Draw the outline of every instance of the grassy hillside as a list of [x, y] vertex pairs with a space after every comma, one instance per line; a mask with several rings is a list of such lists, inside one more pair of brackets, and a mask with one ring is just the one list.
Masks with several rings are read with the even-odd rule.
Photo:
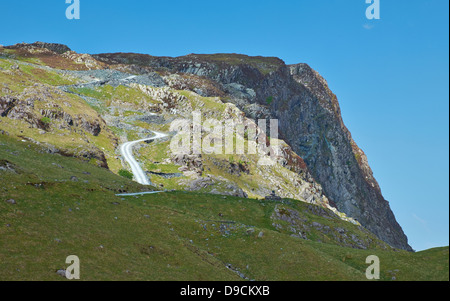
[[[142, 186], [130, 180], [132, 176], [117, 150], [120, 143], [150, 136], [153, 130], [169, 132], [170, 122], [176, 118], [190, 118], [193, 110], [201, 111], [203, 121], [208, 118], [241, 120], [246, 115], [226, 100], [227, 96], [206, 78], [162, 72], [151, 74], [152, 80], [168, 82], [166, 87], [148, 85], [148, 79], [103, 70], [106, 66], [90, 56], [68, 52], [61, 54], [27, 45], [0, 49], [0, 203], [0, 280], [65, 280], [56, 272], [69, 266], [64, 262], [67, 256], [76, 255], [81, 259], [81, 280], [365, 280], [366, 256], [377, 255], [381, 262], [381, 280], [449, 280], [448, 247], [410, 253], [393, 249], [354, 221], [330, 207], [320, 185], [311, 178], [303, 160], [282, 140], [283, 152], [275, 166], [260, 166], [256, 155], [234, 155], [206, 154], [181, 158], [171, 153], [168, 139], [135, 145], [134, 154], [156, 186]], [[216, 54], [212, 55], [191, 55], [189, 58], [233, 65], [248, 64], [266, 74], [278, 69], [282, 63], [279, 59]], [[118, 193], [147, 191], [154, 189], [172, 190], [141, 196], [117, 196]], [[271, 202], [262, 198], [273, 190], [284, 199]], [[128, 60], [151, 61], [151, 56], [125, 55]], [[249, 131], [241, 137], [248, 146]]]
[[[51, 149], [84, 159], [100, 166], [107, 167], [117, 175], [120, 170], [130, 168], [121, 158], [118, 147], [120, 143], [150, 136], [152, 130], [169, 132], [171, 122], [176, 118], [191, 119], [193, 110], [201, 111], [204, 121], [208, 118], [240, 120], [246, 115], [234, 105], [223, 101], [220, 97], [205, 97], [186, 89], [191, 86], [209, 87], [207, 82], [197, 79], [188, 81], [179, 75], [167, 76], [166, 80], [175, 88], [164, 87], [160, 88], [123, 81], [118, 85], [103, 84], [85, 85], [97, 78], [110, 79], [111, 73], [106, 70], [90, 73], [63, 71], [43, 65], [41, 51], [55, 60], [62, 60], [61, 55], [28, 46], [15, 49], [0, 49], [0, 129], [15, 137], [47, 145]], [[328, 206], [328, 201], [321, 188], [308, 174], [303, 160], [284, 142], [280, 140], [283, 150], [275, 166], [259, 166], [259, 155], [226, 155], [204, 154], [193, 164], [194, 157], [186, 159], [174, 158], [167, 140], [153, 142], [148, 145], [142, 144], [135, 146], [136, 157], [146, 171], [152, 172], [151, 181], [163, 188], [235, 195], [246, 195], [253, 198], [261, 198], [275, 191], [280, 196]], [[252, 58], [244, 56], [232, 56], [235, 63]], [[259, 57], [255, 62], [273, 64], [273, 58], [266, 61]], [[241, 138], [248, 147], [248, 129]], [[213, 55], [211, 59], [225, 59], [220, 55]], [[342, 214], [343, 219], [349, 218]]]
[[[36, 145], [0, 135], [0, 254], [0, 280], [65, 280], [55, 272], [66, 267], [65, 258], [73, 253], [81, 259], [81, 280], [242, 280], [246, 279], [265, 280], [365, 280], [365, 258], [369, 255], [378, 255], [381, 263], [381, 280], [449, 280], [448, 247], [412, 253], [385, 248], [383, 244], [357, 226], [316, 209], [321, 207], [292, 200], [280, 202], [176, 191], [133, 197], [122, 197], [114, 195], [120, 191], [139, 191], [148, 189], [102, 168], [71, 158], [45, 153]], [[280, 213], [280, 208], [287, 212], [297, 212], [300, 219], [308, 223], [314, 222], [345, 230], [348, 236], [352, 234], [374, 240], [371, 248], [366, 250], [342, 247], [336, 241], [328, 240], [312, 228], [307, 239], [294, 238], [287, 225], [273, 218], [276, 208]], [[6, 201], [14, 198], [15, 204]]]

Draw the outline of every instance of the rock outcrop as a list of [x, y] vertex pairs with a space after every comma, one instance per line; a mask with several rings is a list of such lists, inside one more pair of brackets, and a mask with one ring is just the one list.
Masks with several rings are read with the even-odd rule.
[[11, 49], [17, 49], [27, 47], [46, 49], [59, 54], [62, 54], [68, 51], [72, 50], [67, 46], [63, 44], [55, 43], [38, 42], [40, 41], [33, 43], [29, 44], [25, 43], [20, 43], [15, 45], [9, 46], [4, 47], [4, 48]]
[[[11, 95], [0, 96], [0, 116], [18, 123], [20, 128], [20, 122], [25, 122], [29, 128], [39, 129], [39, 135], [53, 136], [51, 143], [40, 141], [37, 139], [20, 134], [21, 138], [43, 146], [48, 153], [58, 153], [65, 156], [77, 157], [83, 160], [92, 162], [101, 167], [108, 168], [107, 160], [103, 151], [93, 145], [89, 145], [90, 142], [86, 135], [87, 132], [93, 136], [97, 136], [104, 130], [106, 134], [110, 134], [105, 122], [100, 116], [96, 116], [85, 112], [76, 114], [67, 112], [66, 110], [71, 110], [71, 105], [67, 102], [69, 99], [62, 98], [58, 89], [45, 85], [36, 84], [27, 88], [21, 93], [13, 96]], [[59, 140], [71, 133], [77, 133], [84, 139], [82, 144], [75, 143], [75, 138], [71, 138], [73, 146], [68, 144], [62, 146]]]

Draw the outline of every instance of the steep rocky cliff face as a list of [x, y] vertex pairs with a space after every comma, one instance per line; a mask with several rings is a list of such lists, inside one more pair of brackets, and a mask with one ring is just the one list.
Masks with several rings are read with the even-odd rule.
[[[285, 112], [287, 119], [289, 114], [300, 115], [300, 123], [296, 126], [288, 124], [284, 127], [287, 136], [296, 137], [294, 149], [303, 156], [319, 182], [323, 184], [326, 193], [335, 203], [338, 209], [357, 219], [380, 238], [394, 246], [410, 250], [406, 237], [398, 223], [397, 223], [388, 203], [383, 197], [379, 186], [373, 175], [366, 156], [353, 140], [350, 133], [343, 123], [336, 96], [330, 91], [325, 80], [307, 65], [303, 64], [290, 66], [290, 71], [295, 81], [307, 89], [309, 93], [302, 99], [297, 99], [292, 102], [290, 107], [295, 106], [291, 112]], [[276, 112], [282, 112], [283, 108], [276, 108]], [[310, 106], [304, 107], [305, 100]]]
[[216, 89], [204, 89], [200, 86], [194, 87], [196, 93], [205, 96], [220, 96], [225, 101], [231, 102], [252, 118], [278, 118], [280, 135], [305, 162], [315, 178], [322, 186], [331, 203], [340, 211], [356, 219], [369, 230], [392, 246], [407, 250], [412, 250], [408, 244], [407, 239], [390, 208], [389, 204], [383, 197], [379, 186], [373, 175], [366, 156], [353, 140], [341, 117], [339, 105], [336, 97], [330, 90], [325, 80], [306, 64], [286, 65], [280, 59], [274, 58], [252, 57], [232, 54], [228, 55], [190, 55], [176, 58], [160, 57], [138, 54], [117, 53], [94, 55], [95, 58], [105, 63], [122, 68], [126, 65], [131, 66], [134, 72], [143, 74], [152, 71], [186, 74], [191, 74], [202, 78], [204, 87], [215, 87]]

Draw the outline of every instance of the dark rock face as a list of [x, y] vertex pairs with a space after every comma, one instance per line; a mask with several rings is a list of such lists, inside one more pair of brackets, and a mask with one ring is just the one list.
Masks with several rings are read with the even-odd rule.
[[18, 169], [18, 167], [12, 163], [6, 160], [0, 160], [0, 171], [7, 171], [15, 173], [17, 173]]
[[338, 210], [356, 219], [363, 225], [381, 239], [394, 247], [412, 251], [407, 242], [407, 238], [395, 218], [376, 181], [373, 176], [366, 157], [353, 140], [350, 133], [343, 123], [337, 98], [328, 88], [326, 81], [317, 73], [304, 63], [291, 66], [284, 67], [264, 79], [264, 84], [256, 88], [256, 93], [265, 97], [273, 94], [273, 102], [269, 105], [272, 116], [279, 119], [279, 125], [281, 133], [285, 140], [289, 142], [294, 151], [301, 156], [308, 166], [314, 177], [322, 186], [326, 195], [336, 206]]
[[269, 195], [267, 196], [265, 196], [265, 200], [276, 201], [280, 201], [281, 199], [281, 197], [277, 196], [275, 193], [275, 191], [271, 191], [273, 192]]
[[7, 95], [3, 97], [0, 97], [0, 116], [3, 117], [7, 116], [8, 114], [15, 105], [15, 104], [18, 100], [15, 98], [8, 95]]
[[100, 134], [101, 130], [101, 125], [99, 121], [100, 120], [90, 120], [87, 116], [77, 115], [76, 114], [76, 118], [75, 125], [82, 128], [94, 136], [98, 136]]
[[196, 155], [178, 154], [180, 155], [175, 155], [171, 158], [173, 163], [179, 165], [186, 168], [186, 170], [191, 170], [201, 175], [203, 168], [202, 156], [200, 155]]
[[65, 149], [57, 150], [57, 152], [64, 156], [71, 157], [76, 157], [86, 161], [90, 161], [94, 160], [97, 165], [98, 166], [104, 168], [109, 169], [105, 155], [101, 150], [96, 147], [92, 146], [88, 147], [84, 147], [72, 149]]
[[40, 129], [45, 130], [47, 129], [47, 125], [33, 112], [33, 101], [29, 100], [25, 101], [19, 100], [8, 95], [0, 98], [0, 117], [7, 117], [13, 119], [23, 120], [30, 124], [32, 127]]
[[306, 89], [304, 98], [293, 99], [289, 102], [290, 112], [283, 111], [283, 107], [276, 107], [275, 112], [283, 114], [284, 118], [289, 119], [288, 115], [300, 117], [296, 126], [285, 122], [283, 129], [288, 137], [296, 137], [295, 141], [291, 141], [293, 147], [305, 160], [313, 172], [314, 176], [323, 186], [326, 194], [336, 205], [339, 210], [357, 219], [363, 225], [391, 246], [412, 251], [411, 247], [407, 244], [407, 239], [390, 208], [389, 204], [383, 197], [379, 186], [373, 175], [364, 152], [360, 150], [352, 138], [350, 133], [343, 123], [337, 98], [329, 89], [326, 82], [320, 75], [305, 64], [289, 66], [291, 74], [295, 81]]

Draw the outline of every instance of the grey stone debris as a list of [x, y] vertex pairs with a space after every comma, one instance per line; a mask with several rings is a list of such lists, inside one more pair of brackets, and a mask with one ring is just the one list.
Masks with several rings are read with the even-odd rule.
[[281, 200], [281, 197], [277, 196], [275, 193], [275, 191], [271, 191], [273, 192], [269, 195], [267, 196], [265, 196], [265, 200], [268, 200], [277, 201]]

